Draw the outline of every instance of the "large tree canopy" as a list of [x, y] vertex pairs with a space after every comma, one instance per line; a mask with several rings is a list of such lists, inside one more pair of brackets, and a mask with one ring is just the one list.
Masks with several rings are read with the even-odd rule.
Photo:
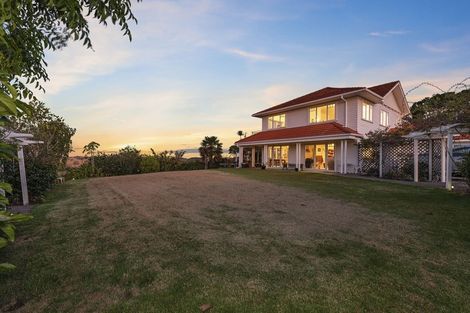
[[415, 103], [410, 107], [411, 115], [407, 120], [408, 123], [412, 124], [415, 129], [424, 129], [447, 124], [459, 123], [470, 124], [470, 90], [464, 90], [458, 93], [450, 92], [433, 95]]
[[48, 164], [56, 166], [64, 164], [69, 154], [72, 150], [72, 137], [75, 133], [75, 129], [66, 124], [63, 118], [54, 114], [46, 107], [44, 103], [37, 101], [33, 101], [29, 104], [31, 105], [30, 114], [14, 118], [11, 128], [17, 131], [33, 134], [34, 139], [42, 141], [42, 144], [26, 146], [25, 152], [38, 161], [44, 164]]
[[28, 86], [41, 89], [41, 82], [48, 80], [45, 58], [45, 51], [63, 48], [69, 40], [80, 41], [88, 48], [92, 48], [88, 20], [94, 19], [105, 25], [110, 22], [121, 27], [123, 34], [131, 39], [131, 34], [128, 21], [137, 22], [131, 10], [131, 0], [7, 0], [0, 2], [0, 108], [0, 115], [14, 115], [28, 109], [17, 100], [19, 99], [33, 98], [33, 94]]

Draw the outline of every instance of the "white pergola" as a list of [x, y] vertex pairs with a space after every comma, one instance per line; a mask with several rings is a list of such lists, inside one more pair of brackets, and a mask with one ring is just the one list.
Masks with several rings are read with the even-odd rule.
[[3, 139], [18, 145], [18, 152], [17, 152], [19, 167], [20, 178], [22, 193], [22, 198], [23, 206], [29, 206], [29, 200], [27, 183], [25, 165], [24, 160], [24, 156], [23, 147], [32, 144], [39, 144], [44, 143], [41, 141], [33, 140], [33, 134], [22, 133], [11, 131], [6, 130], [6, 135]]
[[421, 131], [413, 132], [403, 137], [414, 139], [413, 140], [413, 148], [414, 178], [415, 183], [419, 181], [419, 157], [418, 142], [421, 140], [427, 140], [429, 143], [429, 162], [428, 160], [430, 180], [432, 179], [432, 139], [440, 139], [441, 145], [441, 182], [446, 184], [446, 189], [451, 190], [452, 188], [452, 181], [453, 161], [452, 157], [453, 145], [453, 137], [460, 134], [469, 132], [470, 129], [461, 124], [452, 124], [450, 125], [445, 125], [438, 127], [434, 127], [427, 131]]

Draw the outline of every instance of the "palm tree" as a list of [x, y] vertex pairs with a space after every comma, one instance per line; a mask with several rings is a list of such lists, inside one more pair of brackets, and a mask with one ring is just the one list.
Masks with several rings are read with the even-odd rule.
[[245, 133], [241, 130], [240, 130], [236, 132], [238, 133], [237, 134], [240, 138], [241, 140], [242, 138], [242, 137], [244, 134]]
[[233, 156], [236, 156], [239, 151], [239, 147], [235, 145], [231, 145], [233, 146], [230, 146], [229, 150], [229, 154]]
[[85, 155], [89, 155], [91, 157], [92, 173], [94, 173], [95, 172], [94, 167], [94, 157], [100, 144], [96, 142], [93, 141], [83, 147], [83, 152]]
[[170, 151], [166, 150], [164, 151], [159, 153], [158, 156], [159, 161], [160, 165], [160, 171], [166, 171], [170, 169], [171, 156], [173, 152], [174, 151]]
[[205, 165], [205, 169], [208, 169], [209, 165], [211, 165], [215, 162], [220, 161], [223, 152], [222, 145], [219, 140], [216, 136], [206, 136], [202, 141], [199, 150], [200, 154], [204, 161]]
[[238, 162], [237, 157], [237, 155], [239, 151], [239, 147], [235, 145], [231, 145], [233, 146], [230, 146], [229, 150], [229, 154], [234, 158], [236, 164], [237, 162], [238, 164], [237, 160]]
[[182, 161], [183, 157], [186, 152], [187, 151], [181, 150], [177, 150], [177, 152], [176, 150], [174, 154], [175, 160], [175, 162], [178, 164]]

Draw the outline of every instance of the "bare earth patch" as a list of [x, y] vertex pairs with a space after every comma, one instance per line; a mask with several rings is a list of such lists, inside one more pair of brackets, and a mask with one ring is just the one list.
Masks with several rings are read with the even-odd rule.
[[[93, 179], [89, 181], [87, 186], [92, 204], [106, 223], [113, 223], [115, 214], [123, 214], [115, 208], [124, 206], [131, 214], [136, 213], [139, 217], [164, 225], [170, 221], [177, 219], [190, 221], [194, 229], [202, 239], [210, 240], [219, 236], [219, 230], [213, 220], [213, 215], [222, 214], [227, 218], [247, 227], [251, 225], [282, 236], [289, 240], [303, 240], [315, 238], [329, 238], [358, 240], [384, 248], [389, 248], [410, 239], [413, 229], [405, 220], [379, 213], [374, 213], [357, 205], [342, 201], [324, 198], [319, 194], [308, 193], [296, 188], [283, 187], [272, 184], [256, 181], [217, 171], [193, 171], [191, 172], [173, 172]], [[242, 233], [236, 233], [231, 240], [249, 243], [253, 239]]]

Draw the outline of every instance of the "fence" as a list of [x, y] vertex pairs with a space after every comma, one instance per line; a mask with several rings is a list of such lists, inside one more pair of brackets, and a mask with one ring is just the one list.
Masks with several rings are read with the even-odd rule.
[[[363, 175], [403, 180], [413, 180], [414, 176], [414, 144], [412, 139], [404, 139], [399, 142], [385, 142], [374, 144], [360, 144], [358, 149], [359, 155], [359, 174]], [[418, 141], [417, 149], [418, 155], [418, 172], [420, 181], [441, 181], [442, 155], [441, 139], [433, 139], [431, 140], [422, 140]]]

